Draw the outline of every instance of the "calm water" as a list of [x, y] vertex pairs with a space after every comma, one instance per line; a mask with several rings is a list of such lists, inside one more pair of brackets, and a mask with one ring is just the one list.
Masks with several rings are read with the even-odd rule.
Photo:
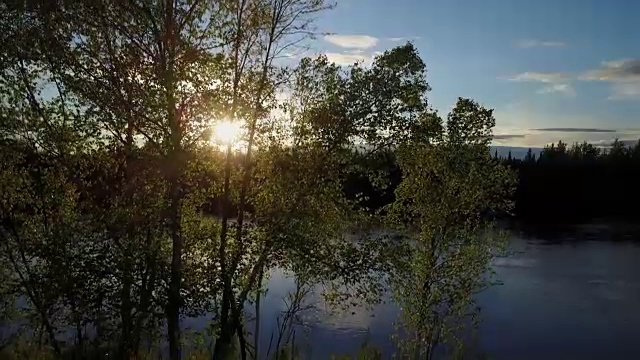
[[[589, 240], [600, 236], [574, 234], [559, 241], [546, 241], [536, 237], [512, 236], [511, 247], [515, 254], [494, 262], [498, 277], [503, 283], [479, 295], [479, 302], [482, 307], [481, 323], [478, 335], [479, 348], [492, 359], [640, 359], [640, 242]], [[390, 303], [377, 306], [370, 311], [362, 309], [335, 314], [326, 313], [319, 297], [315, 296], [308, 300], [317, 307], [304, 313], [304, 326], [297, 329], [295, 342], [304, 348], [305, 343], [311, 350], [309, 358], [326, 359], [333, 354], [353, 354], [366, 341], [383, 349], [386, 357], [393, 351], [390, 339], [398, 309]], [[261, 354], [267, 349], [271, 334], [276, 327], [275, 317], [285, 306], [282, 298], [295, 288], [292, 279], [281, 272], [276, 271], [271, 274], [269, 291], [263, 302], [261, 334]], [[203, 324], [199, 319], [193, 319], [184, 324], [196, 329]]]

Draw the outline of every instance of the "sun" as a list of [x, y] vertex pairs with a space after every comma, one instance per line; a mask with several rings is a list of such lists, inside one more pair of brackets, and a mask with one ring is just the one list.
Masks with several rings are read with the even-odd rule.
[[227, 120], [218, 121], [213, 127], [212, 139], [212, 143], [213, 142], [219, 145], [232, 145], [237, 144], [240, 138], [242, 127], [240, 122], [234, 122]]

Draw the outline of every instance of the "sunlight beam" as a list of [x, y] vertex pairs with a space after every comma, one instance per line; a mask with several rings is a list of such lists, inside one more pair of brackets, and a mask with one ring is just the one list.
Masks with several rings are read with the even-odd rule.
[[218, 145], [222, 145], [226, 146], [231, 145], [237, 145], [240, 139], [241, 134], [242, 130], [241, 122], [234, 122], [227, 120], [220, 120], [213, 125], [212, 133], [211, 142]]

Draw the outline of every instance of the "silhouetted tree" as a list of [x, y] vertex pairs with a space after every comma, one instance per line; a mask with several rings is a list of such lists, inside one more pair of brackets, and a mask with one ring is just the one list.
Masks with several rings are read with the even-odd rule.
[[529, 148], [524, 159], [524, 161], [529, 163], [534, 162], [535, 162], [535, 156], [533, 153], [531, 148]]

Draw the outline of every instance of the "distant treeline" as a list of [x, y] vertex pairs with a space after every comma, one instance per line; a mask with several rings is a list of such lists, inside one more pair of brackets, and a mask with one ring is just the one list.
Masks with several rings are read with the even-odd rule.
[[[511, 153], [505, 156], [500, 156], [495, 151], [494, 158], [515, 170], [519, 174], [513, 214], [515, 219], [534, 225], [557, 225], [581, 223], [598, 219], [603, 220], [637, 221], [640, 217], [640, 141], [633, 146], [628, 146], [616, 139], [607, 149], [600, 148], [588, 143], [577, 143], [570, 146], [562, 141], [546, 146], [537, 156], [530, 148], [524, 158], [511, 157]], [[383, 209], [384, 205], [394, 201], [393, 191], [403, 177], [392, 154], [388, 154], [386, 158], [380, 159], [377, 165], [387, 181], [388, 187], [380, 187], [370, 183], [365, 176], [352, 175], [346, 182], [345, 191], [353, 196], [361, 192], [365, 195], [361, 202], [373, 210]]]
[[561, 141], [545, 147], [537, 158], [530, 150], [522, 160], [509, 156], [498, 159], [517, 171], [519, 182], [515, 197], [515, 214], [519, 220], [535, 223], [557, 224], [582, 222], [598, 219], [632, 221], [640, 219], [640, 152], [640, 142], [630, 147], [616, 139], [608, 149], [602, 149], [588, 143], [577, 143], [570, 146]]

